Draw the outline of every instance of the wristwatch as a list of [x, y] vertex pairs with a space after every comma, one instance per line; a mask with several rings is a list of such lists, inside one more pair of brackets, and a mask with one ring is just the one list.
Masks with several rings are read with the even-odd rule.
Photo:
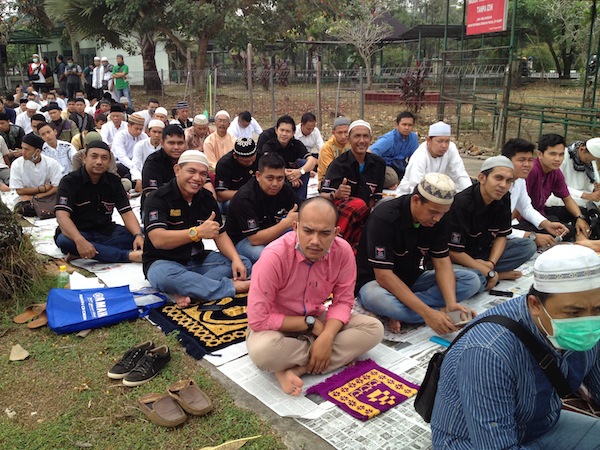
[[530, 232], [530, 234], [528, 238], [533, 241], [535, 241], [537, 237], [537, 234], [534, 232]]
[[489, 280], [490, 279], [494, 278], [496, 275], [496, 271], [494, 270], [490, 270], [485, 278]]
[[301, 175], [305, 175], [306, 172], [302, 166], [299, 170], [301, 174]]
[[188, 229], [188, 234], [190, 238], [193, 242], [199, 242], [200, 240], [196, 227], [192, 227]]
[[585, 221], [587, 221], [586, 218], [586, 216], [582, 214], [581, 214], [577, 216], [577, 219], [581, 219]]
[[312, 332], [314, 326], [316, 322], [316, 320], [314, 316], [306, 316], [305, 318], [305, 322], [307, 326], [307, 331]]

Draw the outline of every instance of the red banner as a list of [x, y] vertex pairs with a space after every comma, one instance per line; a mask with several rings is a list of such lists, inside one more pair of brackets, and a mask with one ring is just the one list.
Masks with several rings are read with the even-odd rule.
[[507, 26], [507, 22], [508, 0], [468, 0], [467, 9], [467, 17], [466, 34], [469, 35], [505, 31]]

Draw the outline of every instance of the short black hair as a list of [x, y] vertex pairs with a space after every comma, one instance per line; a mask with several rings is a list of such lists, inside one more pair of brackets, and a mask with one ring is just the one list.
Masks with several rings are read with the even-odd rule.
[[64, 56], [62, 55], [58, 55], [57, 58], [59, 61], [63, 61], [64, 60]]
[[39, 133], [39, 130], [45, 126], [49, 126], [51, 127], [50, 123], [44, 121], [38, 124], [37, 124], [36, 128]]
[[278, 154], [274, 152], [269, 152], [271, 153], [267, 153], [261, 157], [258, 163], [258, 171], [263, 172], [265, 168], [278, 169], [285, 169], [285, 162], [283, 158]]
[[396, 118], [396, 124], [399, 124], [402, 119], [405, 118], [410, 118], [413, 120], [413, 124], [416, 120], [416, 119], [414, 115], [409, 111], [404, 111], [400, 113], [399, 113]]
[[164, 140], [165, 139], [169, 136], [176, 136], [185, 137], [183, 128], [180, 125], [176, 124], [169, 124], [164, 128], [162, 136]]
[[528, 295], [532, 295], [538, 298], [542, 304], [543, 305], [545, 305], [546, 301], [554, 295], [555, 294], [549, 293], [545, 293], [541, 292], [534, 288], [533, 284], [529, 289]]
[[311, 112], [307, 112], [303, 114], [301, 118], [301, 123], [304, 124], [308, 123], [309, 122], [316, 122], [316, 116]]
[[564, 137], [560, 135], [551, 133], [549, 134], [545, 134], [541, 136], [538, 145], [538, 150], [543, 153], [550, 147], [562, 144], [562, 145], [566, 146], [566, 142]]
[[511, 138], [503, 145], [501, 154], [511, 160], [517, 153], [533, 153], [535, 149], [535, 145], [530, 142], [520, 138]]
[[295, 130], [296, 126], [294, 119], [289, 115], [284, 115], [278, 118], [276, 125], [276, 128], [280, 128], [279, 127], [282, 123], [286, 123], [292, 125], [293, 130]]
[[14, 95], [10, 94], [9, 94], [7, 95], [6, 96], [6, 100], [9, 101], [14, 102]]
[[35, 120], [40, 121], [46, 122], [46, 119], [44, 115], [39, 113], [35, 113], [31, 118], [31, 121]]
[[416, 195], [418, 196], [421, 203], [426, 203], [430, 201], [430, 200], [424, 197], [421, 193], [418, 188], [419, 185], [417, 184], [413, 190], [411, 194], [412, 195]]
[[251, 113], [248, 111], [243, 111], [238, 114], [238, 116], [239, 118], [246, 122], [251, 122], [252, 118]]
[[160, 106], [160, 103], [158, 99], [156, 98], [150, 98], [148, 101], [148, 103], [158, 103]]
[[98, 121], [107, 122], [107, 115], [102, 113], [97, 115], [95, 121], [98, 122]]

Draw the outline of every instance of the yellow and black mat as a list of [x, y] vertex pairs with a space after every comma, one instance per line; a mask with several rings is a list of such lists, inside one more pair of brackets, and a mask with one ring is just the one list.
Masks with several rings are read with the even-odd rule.
[[244, 340], [246, 336], [247, 322], [246, 310], [247, 304], [247, 294], [239, 294], [234, 297], [227, 297], [220, 300], [193, 304], [187, 308], [181, 309], [172, 304], [166, 305], [160, 309], [152, 310], [149, 316], [150, 320], [158, 325], [165, 334], [169, 334], [174, 331], [179, 331], [178, 339], [192, 357], [200, 359], [206, 354], [214, 352]]

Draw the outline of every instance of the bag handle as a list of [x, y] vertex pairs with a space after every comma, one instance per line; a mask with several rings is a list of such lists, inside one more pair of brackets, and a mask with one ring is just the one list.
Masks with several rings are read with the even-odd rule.
[[537, 361], [539, 366], [546, 375], [558, 393], [560, 397], [564, 397], [572, 392], [565, 377], [556, 363], [554, 356], [535, 336], [520, 323], [510, 318], [500, 315], [490, 315], [482, 318], [470, 324], [462, 330], [445, 351], [444, 356], [450, 349], [469, 329], [478, 324], [487, 322], [496, 323], [505, 327], [515, 334], [529, 350]]

